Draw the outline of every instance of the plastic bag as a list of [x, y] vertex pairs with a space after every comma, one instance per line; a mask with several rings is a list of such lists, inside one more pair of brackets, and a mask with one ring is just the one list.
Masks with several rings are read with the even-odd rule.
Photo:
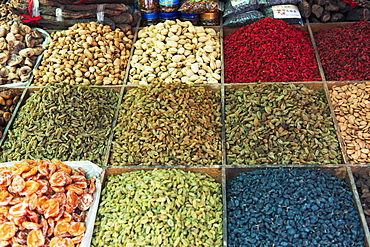
[[231, 0], [225, 4], [225, 8], [224, 12], [223, 17], [226, 17], [234, 14], [238, 14], [244, 12], [250, 11], [251, 10], [255, 10], [260, 8], [260, 5], [257, 0], [241, 0], [243, 1], [237, 0]]
[[219, 0], [185, 0], [182, 4], [178, 11], [185, 13], [197, 14], [206, 13], [212, 13], [217, 12], [221, 10], [221, 5]]
[[288, 4], [297, 5], [300, 0], [258, 0], [259, 3], [263, 5], [265, 6], [263, 7], [269, 7], [275, 5], [286, 5]]
[[261, 11], [255, 10], [251, 10], [253, 11], [250, 11], [227, 17], [225, 19], [223, 26], [236, 27], [242, 26], [254, 23], [256, 21], [262, 18], [264, 18], [264, 16]]
[[294, 5], [275, 5], [270, 7], [262, 9], [262, 11], [265, 16], [266, 17], [270, 17], [274, 19], [282, 20], [290, 24], [299, 24], [303, 25], [303, 20], [300, 14], [298, 7]]

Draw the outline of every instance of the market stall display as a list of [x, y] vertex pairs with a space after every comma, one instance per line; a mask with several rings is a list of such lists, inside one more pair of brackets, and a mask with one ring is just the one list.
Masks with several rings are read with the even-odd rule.
[[0, 25], [0, 85], [5, 84], [14, 84], [18, 83], [25, 84], [31, 78], [32, 70], [36, 64], [38, 59], [43, 52], [44, 48], [48, 41], [47, 35], [39, 29], [33, 29], [22, 23], [18, 18], [5, 24]]
[[85, 245], [90, 241], [85, 238], [85, 234], [91, 235], [91, 229], [87, 230], [86, 222], [95, 218], [95, 215], [88, 213], [92, 210], [96, 213], [91, 207], [100, 194], [101, 186], [96, 184], [96, 176], [88, 176], [88, 174], [95, 173], [90, 170], [86, 172], [80, 167], [71, 166], [62, 162], [55, 160], [51, 161], [47, 160], [28, 160], [17, 163], [7, 164], [3, 164], [0, 170], [1, 184], [1, 194], [0, 199], [1, 209], [0, 238], [2, 246], [17, 246], [21, 245], [34, 246], [78, 246], [82, 241]]
[[[347, 182], [341, 180], [344, 174], [333, 175], [329, 173], [314, 169], [296, 169], [280, 168], [276, 169], [256, 170], [240, 173], [235, 177], [229, 179], [227, 185], [228, 241], [228, 246], [236, 247], [243, 246], [258, 246], [261, 242], [266, 246], [366, 246], [364, 240], [364, 231], [361, 226], [361, 222], [352, 197], [352, 191]], [[333, 170], [334, 174], [339, 171]]]
[[63, 83], [34, 90], [25, 101], [17, 113], [16, 118], [5, 139], [1, 149], [1, 155], [0, 160], [4, 162], [9, 161], [32, 159], [56, 159], [68, 161], [88, 160], [98, 165], [102, 165], [107, 149], [108, 139], [112, 126], [113, 118], [118, 102], [119, 93], [112, 90], [87, 87], [64, 85]]
[[133, 55], [130, 62], [129, 78], [127, 84], [148, 84], [162, 81], [167, 82], [198, 83], [200, 84], [211, 83], [220, 83], [221, 77], [221, 53], [220, 34], [214, 28], [205, 28], [201, 26], [194, 26], [189, 22], [177, 21], [167, 21], [138, 30], [138, 40], [133, 44], [134, 48]]
[[370, 50], [370, 22], [363, 20], [362, 21], [356, 22], [349, 25], [335, 27], [328, 30], [320, 30], [315, 33], [314, 39], [316, 43], [323, 69], [325, 74], [326, 80], [331, 81], [339, 81], [360, 80], [358, 81], [370, 80], [370, 58], [369, 54]]
[[123, 32], [119, 29], [113, 30], [108, 26], [92, 22], [90, 23], [82, 23], [76, 24], [68, 29], [52, 33], [52, 39], [46, 50], [39, 67], [34, 70], [34, 78], [32, 85], [37, 86], [41, 86], [63, 82], [72, 85], [80, 84], [87, 85], [112, 85], [123, 84], [134, 36], [131, 31]]
[[140, 245], [151, 246], [207, 246], [222, 247], [222, 201], [221, 184], [209, 175], [176, 169], [155, 169], [146, 171], [142, 170], [122, 172], [121, 174], [113, 174], [107, 177], [106, 185], [102, 192], [102, 202], [99, 208], [92, 241], [92, 247], [113, 245], [118, 246], [135, 246]]
[[314, 89], [301, 84], [265, 84], [261, 85], [257, 84], [239, 88], [225, 88], [225, 126], [227, 161], [227, 165], [242, 165], [247, 164], [251, 165], [274, 164], [338, 164], [342, 163], [341, 153], [329, 107], [325, 100], [323, 92], [323, 85], [316, 85], [321, 88]]
[[369, 152], [370, 148], [370, 144], [368, 140], [370, 138], [370, 134], [367, 127], [370, 116], [370, 101], [369, 99], [370, 85], [364, 84], [350, 84], [348, 85], [331, 85], [329, 90], [330, 94], [330, 99], [333, 105], [334, 111], [341, 137], [342, 137], [347, 155], [351, 164], [368, 164], [370, 160]]
[[224, 55], [225, 83], [269, 82], [317, 81], [321, 80], [319, 73], [318, 63], [315, 58], [315, 51], [310, 40], [309, 33], [296, 27], [290, 25], [283, 21], [270, 18], [264, 18], [250, 25], [245, 26], [224, 37]]
[[5, 129], [11, 118], [20, 99], [22, 92], [23, 91], [12, 89], [0, 89], [0, 140], [2, 139]]
[[114, 129], [114, 135], [110, 157], [109, 166], [144, 165], [148, 166], [155, 165], [175, 166], [179, 165], [204, 166], [221, 165], [221, 109], [219, 87], [214, 91], [201, 87], [190, 86], [186, 84], [178, 83], [162, 84], [143, 86], [128, 90], [123, 98], [116, 127]]

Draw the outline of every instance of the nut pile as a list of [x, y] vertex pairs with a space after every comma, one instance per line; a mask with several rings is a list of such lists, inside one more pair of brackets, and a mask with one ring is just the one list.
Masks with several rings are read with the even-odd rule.
[[15, 108], [19, 101], [21, 94], [21, 92], [17, 90], [11, 89], [7, 89], [9, 90], [0, 90], [0, 139], [1, 139], [3, 135], [3, 131], [4, 131], [7, 124], [10, 120], [13, 112], [14, 112]]
[[227, 187], [228, 247], [251, 246], [339, 246], [343, 247], [352, 246], [365, 246], [364, 239], [364, 234], [359, 215], [355, 207], [348, 184], [342, 180], [326, 172], [308, 169], [280, 169], [255, 170], [247, 173], [242, 173], [228, 182]]
[[36, 160], [29, 160], [14, 164], [11, 168], [2, 167], [0, 171], [0, 203], [1, 207], [0, 214], [0, 239], [2, 246], [69, 246], [73, 247], [79, 245], [85, 235], [86, 226], [85, 221], [88, 211], [94, 200], [93, 194], [96, 189], [95, 182], [96, 178], [87, 179], [83, 170], [79, 169], [75, 170], [60, 161]]
[[133, 36], [131, 31], [123, 32], [119, 29], [113, 30], [108, 26], [92, 22], [90, 23], [78, 23], [66, 30], [56, 32], [52, 34], [52, 40], [45, 52], [43, 59], [38, 69], [34, 70], [35, 78], [33, 84], [38, 86], [42, 85], [53, 84], [61, 82], [72, 85], [78, 84], [87, 85], [112, 85], [123, 84], [126, 68], [132, 45]]
[[225, 111], [227, 162], [230, 165], [248, 164], [252, 165], [269, 164], [305, 164], [309, 163], [326, 164], [340, 164], [342, 160], [338, 141], [328, 105], [325, 101], [324, 93], [296, 84], [256, 84], [237, 89], [227, 89]]
[[190, 21], [182, 22], [178, 20], [174, 21], [167, 20], [163, 23], [146, 27], [139, 31], [137, 40], [134, 45], [135, 49], [130, 64], [131, 66], [128, 84], [147, 84], [160, 81], [171, 82], [194, 83], [218, 83], [221, 79], [221, 53], [220, 34], [211, 28], [204, 28], [200, 26], [194, 27]]
[[363, 84], [352, 84], [341, 86], [335, 86], [329, 91], [331, 100], [333, 104], [334, 110], [338, 124], [340, 134], [343, 139], [347, 155], [351, 164], [363, 164], [370, 163], [370, 127], [369, 123], [370, 119], [370, 83], [365, 83]]
[[96, 88], [79, 86], [73, 86], [62, 84], [57, 84], [53, 86], [44, 87], [32, 94], [18, 111], [16, 119], [3, 144], [0, 161], [12, 161], [30, 159], [57, 159], [65, 161], [69, 160], [73, 161], [84, 160], [88, 160], [98, 165], [102, 165], [104, 156], [106, 152], [107, 140], [111, 130], [113, 118], [118, 100], [118, 93], [111, 91]]
[[130, 90], [124, 95], [120, 109], [117, 125], [115, 129], [110, 158], [110, 165], [114, 166], [135, 165], [208, 165], [221, 165], [221, 113], [220, 94], [203, 88], [181, 83], [161, 83], [159, 84], [143, 85]]
[[18, 17], [18, 16], [12, 13], [10, 9], [10, 5], [5, 3], [4, 4], [0, 4], [0, 25], [10, 21]]
[[32, 69], [36, 62], [37, 58], [44, 50], [42, 45], [44, 38], [38, 30], [32, 29], [17, 19], [13, 21], [0, 25], [0, 84], [24, 83], [32, 76]]
[[107, 182], [102, 192], [102, 197], [95, 224], [91, 247], [104, 246], [162, 246], [166, 247], [175, 246], [210, 246], [215, 247], [222, 246], [222, 198], [221, 185], [209, 176], [198, 173], [187, 172], [175, 169], [156, 169], [149, 171], [140, 171], [108, 176]]
[[357, 190], [359, 194], [362, 206], [365, 216], [367, 224], [370, 226], [370, 174], [367, 169], [367, 171], [354, 172], [353, 175], [355, 179], [355, 182]]

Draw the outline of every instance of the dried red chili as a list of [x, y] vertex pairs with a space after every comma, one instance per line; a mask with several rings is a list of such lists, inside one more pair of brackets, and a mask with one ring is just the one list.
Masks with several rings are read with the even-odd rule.
[[227, 35], [224, 39], [225, 73], [225, 83], [264, 82], [280, 82], [303, 81], [317, 81], [321, 80], [314, 52], [308, 33], [283, 21], [270, 18], [264, 18], [254, 23], [240, 28], [232, 34]]
[[315, 40], [319, 53], [320, 59], [322, 64], [326, 79], [330, 81], [366, 80], [370, 80], [370, 23], [365, 20], [353, 23], [347, 26], [342, 26], [333, 28], [327, 31], [321, 31], [315, 34]]

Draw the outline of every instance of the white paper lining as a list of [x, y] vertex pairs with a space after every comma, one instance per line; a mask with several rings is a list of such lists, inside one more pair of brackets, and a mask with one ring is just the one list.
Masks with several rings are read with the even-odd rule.
[[[81, 167], [85, 173], [86, 177], [90, 178], [95, 175], [96, 179], [96, 190], [94, 194], [94, 201], [89, 210], [86, 220], [86, 230], [85, 235], [79, 247], [89, 247], [92, 239], [93, 230], [98, 207], [100, 198], [101, 190], [102, 190], [101, 177], [103, 169], [93, 163], [89, 161], [65, 161], [63, 163], [75, 169]], [[15, 164], [21, 161], [11, 161], [13, 162], [0, 163], [0, 167], [7, 166], [5, 167], [10, 167]]]

